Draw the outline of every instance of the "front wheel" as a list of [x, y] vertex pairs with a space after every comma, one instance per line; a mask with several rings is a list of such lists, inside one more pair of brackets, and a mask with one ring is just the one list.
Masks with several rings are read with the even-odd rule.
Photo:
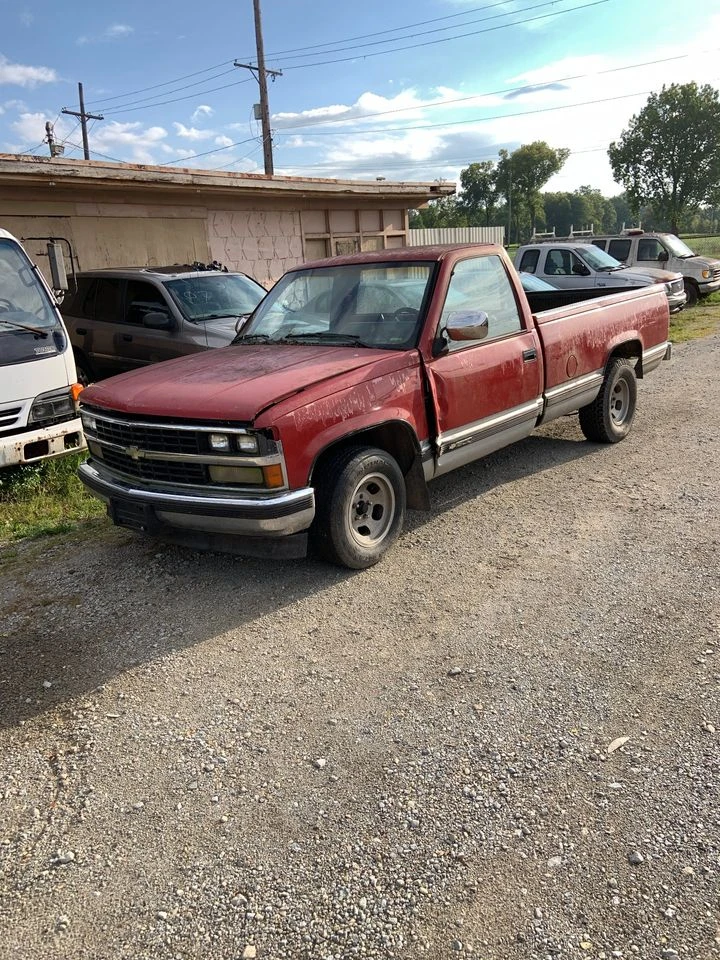
[[685, 279], [684, 286], [687, 298], [686, 301], [686, 306], [689, 307], [695, 306], [698, 302], [699, 298], [699, 290], [695, 283], [691, 280]]
[[605, 443], [615, 443], [625, 438], [630, 430], [636, 409], [637, 391], [637, 382], [634, 368], [628, 360], [616, 357], [609, 365], [598, 396], [592, 403], [580, 409], [579, 416], [581, 430], [588, 440]]
[[406, 490], [403, 474], [394, 458], [382, 449], [356, 446], [339, 451], [320, 467], [316, 489], [316, 516], [312, 531], [313, 544], [319, 555], [333, 563], [353, 569], [365, 569], [377, 563], [402, 531], [406, 507]]

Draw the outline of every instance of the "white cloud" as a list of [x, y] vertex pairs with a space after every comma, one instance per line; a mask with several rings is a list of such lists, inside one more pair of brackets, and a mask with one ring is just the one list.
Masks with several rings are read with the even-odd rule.
[[234, 141], [230, 138], [225, 135], [219, 135], [215, 137], [214, 144], [221, 147], [230, 147]]
[[183, 124], [179, 122], [173, 122], [177, 136], [192, 141], [200, 141], [208, 139], [216, 135], [216, 131], [207, 129], [205, 130], [192, 127], [187, 127]]
[[0, 54], [0, 84], [16, 85], [33, 89], [38, 84], [56, 82], [58, 78], [54, 69], [43, 66], [32, 66], [13, 63], [4, 56]]
[[19, 15], [19, 19], [22, 25], [29, 28], [33, 24], [35, 20], [35, 16], [29, 10], [23, 10]]
[[108, 26], [100, 34], [90, 35], [83, 35], [77, 38], [76, 44], [81, 45], [92, 43], [113, 41], [126, 38], [134, 32], [134, 27], [121, 23], [116, 23]]
[[[377, 114], [385, 114], [392, 111], [402, 112], [403, 120], [421, 116], [421, 108], [427, 101], [419, 98], [414, 88], [409, 88], [390, 98], [370, 92], [363, 92], [353, 105], [336, 104], [318, 107], [294, 113], [287, 112], [274, 114], [271, 119], [273, 126], [279, 129], [321, 122], [328, 125], [335, 121], [361, 120], [365, 117]], [[380, 122], [385, 117], [377, 117]]]
[[191, 116], [191, 122], [196, 123], [203, 117], [210, 117], [214, 114], [213, 108], [205, 104], [200, 104], [193, 112]]
[[103, 153], [123, 161], [147, 164], [156, 163], [156, 151], [163, 151], [164, 142], [168, 136], [167, 130], [160, 126], [145, 127], [139, 122], [120, 123], [114, 120], [96, 128], [90, 137], [90, 146], [91, 152]]

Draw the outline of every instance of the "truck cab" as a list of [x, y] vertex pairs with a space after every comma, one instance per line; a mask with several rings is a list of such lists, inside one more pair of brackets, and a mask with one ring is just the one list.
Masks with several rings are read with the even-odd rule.
[[80, 449], [85, 445], [77, 405], [81, 387], [76, 382], [76, 371], [70, 342], [53, 294], [38, 269], [30, 260], [18, 241], [5, 230], [0, 229], [0, 468], [34, 463]]

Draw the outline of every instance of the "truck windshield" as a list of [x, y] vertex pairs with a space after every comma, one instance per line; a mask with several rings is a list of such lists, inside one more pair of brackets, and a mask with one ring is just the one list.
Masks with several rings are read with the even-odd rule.
[[39, 359], [58, 354], [64, 350], [66, 342], [62, 325], [46, 290], [36, 275], [30, 262], [15, 242], [0, 237], [0, 365], [6, 366], [11, 364]]
[[576, 249], [576, 253], [592, 268], [597, 271], [607, 272], [612, 270], [621, 269], [623, 266], [619, 261], [594, 245]]
[[167, 281], [165, 285], [183, 314], [189, 320], [199, 322], [222, 317], [240, 317], [251, 313], [266, 294], [266, 289], [252, 279], [241, 274], [233, 274], [198, 275], [175, 280]]
[[434, 263], [421, 262], [357, 263], [294, 271], [285, 275], [271, 290], [248, 325], [236, 339], [234, 343], [281, 342], [359, 346], [387, 349], [408, 349], [416, 344]]
[[681, 240], [672, 234], [667, 234], [662, 236], [663, 242], [674, 256], [685, 259], [685, 258], [694, 257], [695, 253]]

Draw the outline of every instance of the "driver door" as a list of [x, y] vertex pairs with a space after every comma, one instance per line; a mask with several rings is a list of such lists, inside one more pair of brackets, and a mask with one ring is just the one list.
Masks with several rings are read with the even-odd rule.
[[[449, 284], [435, 342], [445, 341], [444, 352], [425, 363], [436, 413], [437, 427], [435, 476], [439, 475], [492, 452], [529, 434], [535, 426], [542, 407], [542, 372], [540, 344], [535, 329], [525, 329], [512, 285], [500, 257], [493, 255], [462, 260], [455, 267]], [[488, 335], [480, 341], [451, 341], [444, 330], [457, 311], [482, 311], [488, 315]]]

